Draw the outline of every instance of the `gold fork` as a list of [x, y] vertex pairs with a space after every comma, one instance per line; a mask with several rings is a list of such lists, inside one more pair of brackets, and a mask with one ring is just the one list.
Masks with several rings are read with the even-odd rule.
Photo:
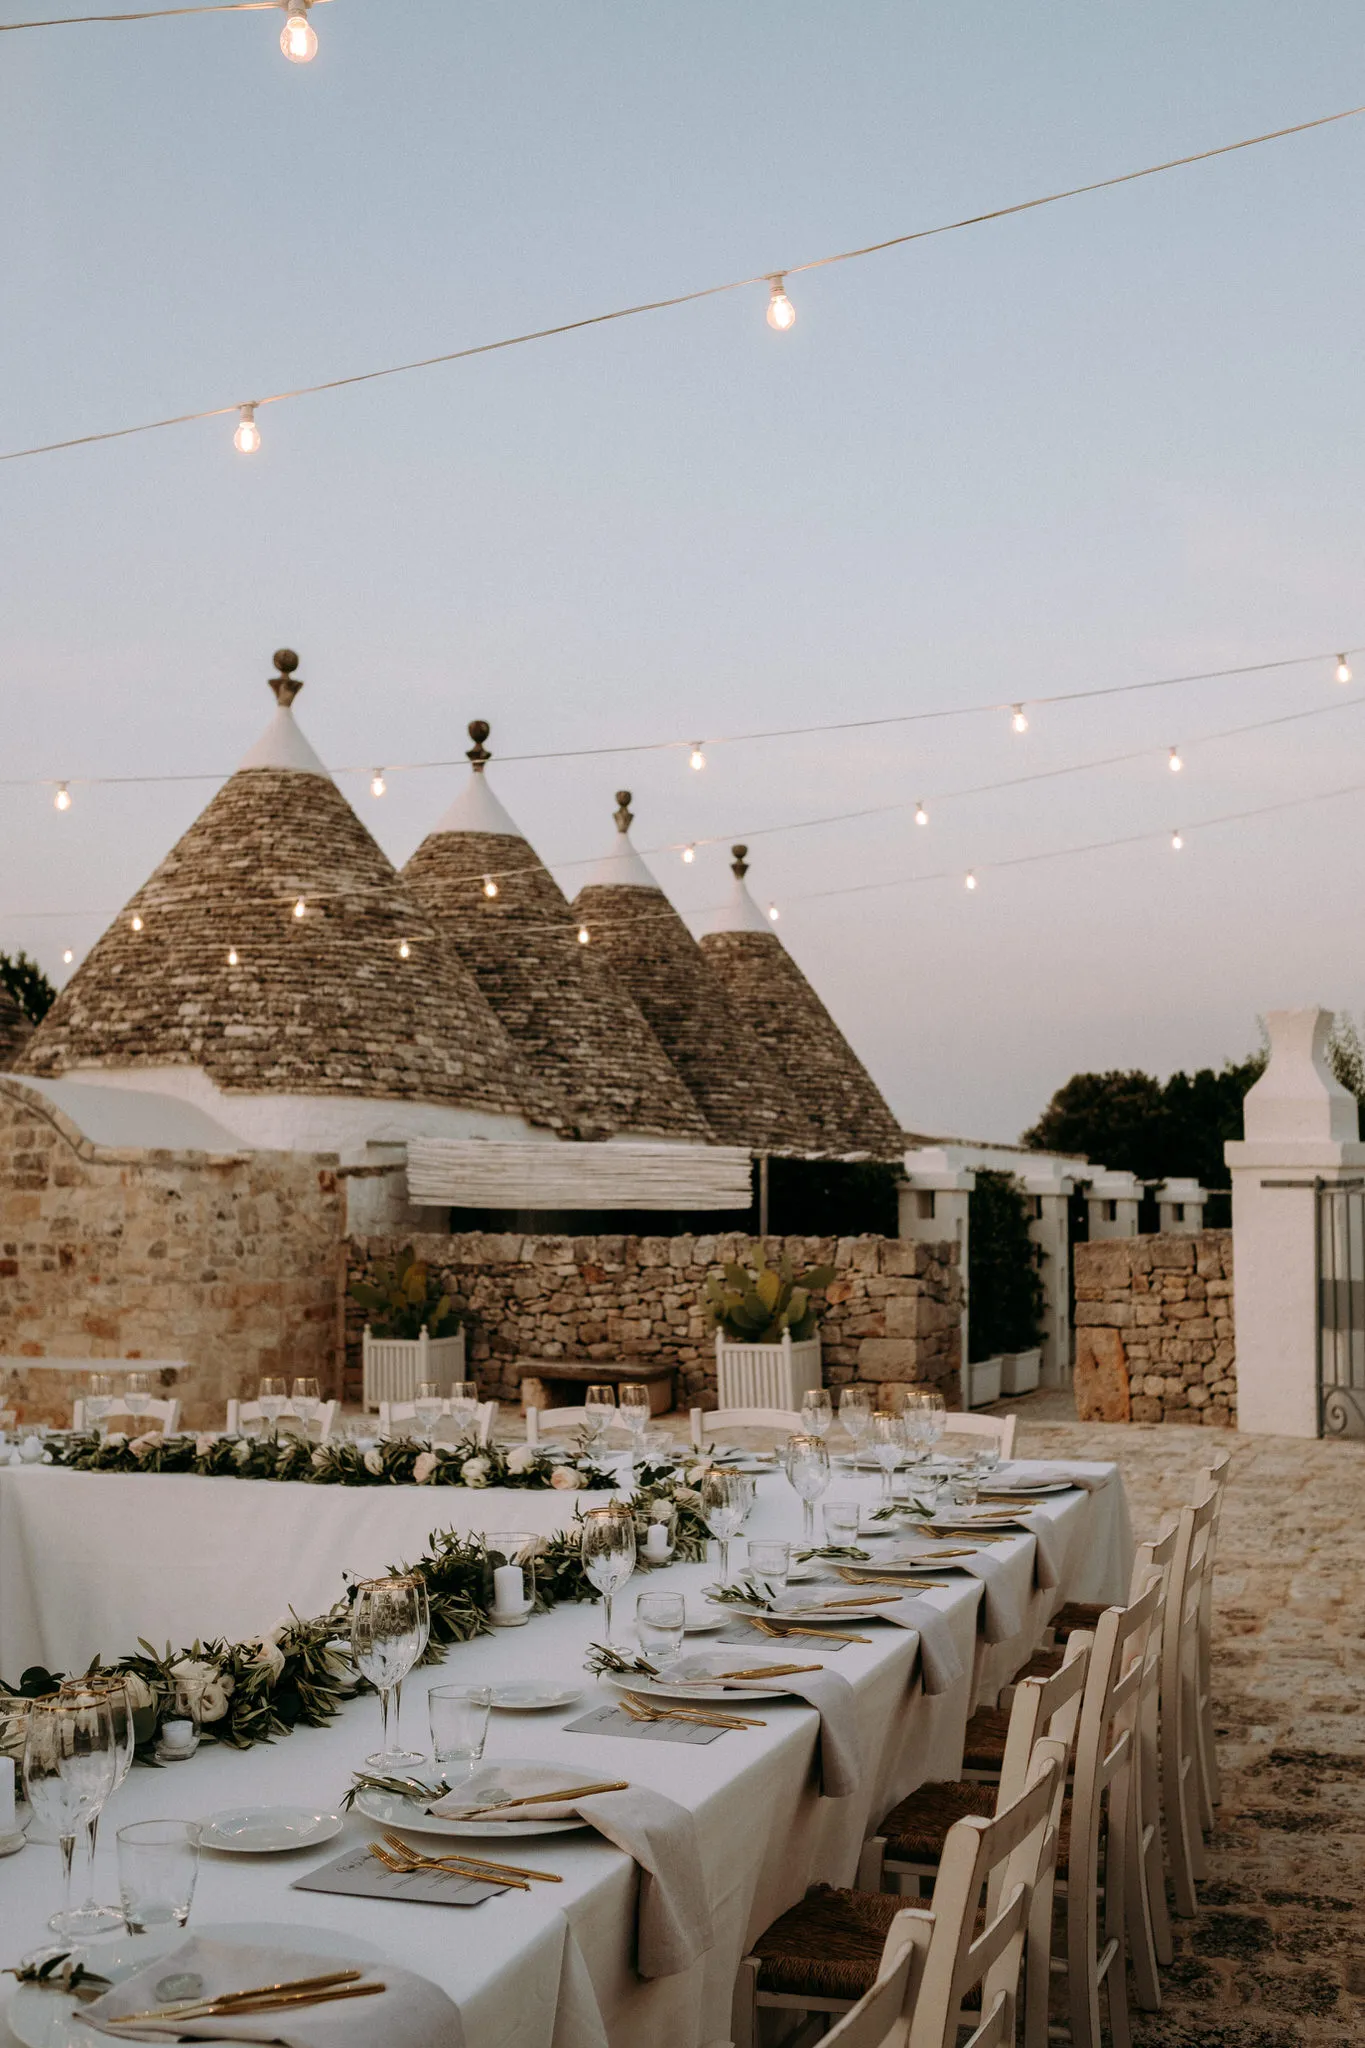
[[763, 1617], [749, 1617], [751, 1627], [766, 1636], [780, 1640], [790, 1636], [801, 1636], [834, 1643], [870, 1644], [871, 1639], [859, 1634], [845, 1633], [797, 1624], [781, 1625], [772, 1622]]
[[481, 1879], [488, 1882], [528, 1891], [531, 1885], [522, 1878], [462, 1864], [459, 1859], [453, 1858], [439, 1863], [415, 1858], [410, 1855], [399, 1856], [378, 1843], [370, 1843], [368, 1852], [387, 1869], [394, 1874], [442, 1873], [473, 1881]]
[[720, 1712], [704, 1712], [700, 1709], [680, 1705], [658, 1706], [633, 1693], [623, 1694], [619, 1703], [629, 1716], [638, 1720], [666, 1720], [673, 1719], [729, 1729], [738, 1729], [766, 1726], [763, 1720]]
[[420, 1864], [438, 1867], [447, 1862], [455, 1862], [490, 1871], [505, 1872], [516, 1878], [559, 1882], [563, 1881], [557, 1874], [455, 1851], [444, 1857], [428, 1856], [417, 1850], [392, 1831], [385, 1831], [383, 1839], [392, 1851], [405, 1856]]

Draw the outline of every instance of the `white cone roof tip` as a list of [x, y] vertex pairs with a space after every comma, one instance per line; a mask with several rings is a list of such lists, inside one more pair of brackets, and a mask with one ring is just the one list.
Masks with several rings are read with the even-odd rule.
[[620, 886], [646, 888], [662, 894], [660, 885], [632, 844], [628, 830], [618, 830], [613, 851], [595, 865], [580, 884], [580, 888], [599, 886]]
[[731, 901], [725, 908], [715, 914], [708, 927], [713, 932], [763, 932], [777, 939], [771, 920], [759, 909], [742, 878], [736, 876], [732, 882]]
[[431, 829], [433, 833], [479, 833], [524, 839], [525, 835], [504, 807], [490, 786], [485, 773], [471, 769], [465, 785]]
[[280, 705], [259, 738], [238, 764], [239, 770], [267, 768], [332, 778], [298, 725], [290, 708]]

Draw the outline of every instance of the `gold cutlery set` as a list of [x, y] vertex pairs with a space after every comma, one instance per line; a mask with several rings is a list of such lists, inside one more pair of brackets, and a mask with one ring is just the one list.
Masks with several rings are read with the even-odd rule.
[[521, 1798], [470, 1807], [440, 1817], [455, 1820], [501, 1820], [511, 1816], [516, 1818], [521, 1808], [557, 1802], [630, 1789], [626, 1780], [580, 1785], [528, 1795]]
[[627, 1717], [640, 1723], [674, 1721], [731, 1730], [766, 1726], [766, 1722], [760, 1719], [736, 1715], [719, 1710], [697, 1708], [673, 1703], [665, 1706], [631, 1691], [621, 1695], [618, 1704]]
[[428, 1856], [414, 1849], [395, 1833], [386, 1831], [382, 1843], [370, 1843], [368, 1852], [390, 1872], [408, 1875], [436, 1871], [471, 1880], [481, 1880], [526, 1891], [530, 1890], [532, 1881], [563, 1882], [558, 1874], [453, 1852], [439, 1857]]
[[382, 1994], [387, 1987], [382, 1983], [358, 1983], [364, 1972], [354, 1968], [309, 1978], [290, 1980], [234, 1993], [111, 2017], [109, 2026], [141, 2025], [152, 2022], [246, 2017], [276, 2011], [293, 2010], [341, 2000]]
[[746, 1616], [746, 1620], [751, 1628], [767, 1637], [780, 1640], [793, 1636], [798, 1636], [842, 1644], [868, 1644], [873, 1640], [861, 1634], [843, 1633], [808, 1625], [777, 1623], [760, 1616]]

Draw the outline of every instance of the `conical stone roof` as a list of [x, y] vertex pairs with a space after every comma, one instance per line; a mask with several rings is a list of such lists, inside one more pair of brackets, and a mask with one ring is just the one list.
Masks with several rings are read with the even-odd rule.
[[403, 884], [439, 924], [475, 978], [486, 1000], [526, 1062], [564, 1103], [569, 1122], [581, 1138], [604, 1138], [618, 1132], [705, 1141], [708, 1134], [703, 1118], [645, 1020], [600, 953], [579, 944], [567, 900], [490, 787], [486, 774], [488, 725], [478, 719], [470, 724], [470, 779], [403, 870]]
[[0, 982], [0, 1072], [9, 1070], [32, 1034], [33, 1026], [20, 1005], [4, 984]]
[[811, 985], [752, 898], [745, 882], [747, 847], [736, 844], [732, 871], [735, 878], [730, 905], [700, 942], [705, 961], [724, 986], [734, 1009], [743, 1017], [817, 1129], [822, 1149], [834, 1154], [862, 1154], [883, 1160], [899, 1159], [905, 1147], [898, 1122]]
[[574, 900], [574, 912], [650, 1025], [719, 1142], [746, 1146], [755, 1151], [804, 1153], [820, 1147], [815, 1129], [748, 1023], [730, 1001], [721, 979], [710, 971], [697, 943], [630, 842], [630, 791], [618, 791], [617, 842]]
[[93, 948], [28, 1044], [19, 1070], [50, 1077], [76, 1069], [198, 1065], [223, 1090], [410, 1100], [551, 1122], [555, 1116], [460, 960], [401, 883], [390, 862], [327, 774], [293, 719], [297, 657], [283, 649], [272, 680], [279, 708], [261, 740]]

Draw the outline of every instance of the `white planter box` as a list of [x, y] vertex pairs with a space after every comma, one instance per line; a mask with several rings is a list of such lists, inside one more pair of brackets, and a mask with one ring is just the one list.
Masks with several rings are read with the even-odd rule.
[[716, 1339], [718, 1405], [722, 1408], [741, 1407], [768, 1407], [799, 1412], [802, 1394], [820, 1388], [822, 1380], [820, 1335], [795, 1343], [786, 1331], [779, 1343], [743, 1343], [730, 1340], [719, 1330]]
[[1004, 1395], [1011, 1396], [1031, 1392], [1039, 1387], [1041, 1375], [1041, 1348], [1034, 1348], [1024, 1352], [1001, 1355], [1001, 1390]]
[[970, 1409], [985, 1406], [999, 1400], [1001, 1396], [1002, 1368], [1002, 1357], [996, 1356], [991, 1358], [967, 1364], [967, 1397], [966, 1406]]
[[376, 1411], [381, 1402], [413, 1402], [418, 1384], [436, 1381], [444, 1398], [448, 1396], [452, 1382], [465, 1377], [465, 1333], [462, 1326], [454, 1337], [432, 1340], [424, 1328], [419, 1338], [410, 1340], [373, 1337], [367, 1324], [363, 1339], [363, 1406], [369, 1411]]

